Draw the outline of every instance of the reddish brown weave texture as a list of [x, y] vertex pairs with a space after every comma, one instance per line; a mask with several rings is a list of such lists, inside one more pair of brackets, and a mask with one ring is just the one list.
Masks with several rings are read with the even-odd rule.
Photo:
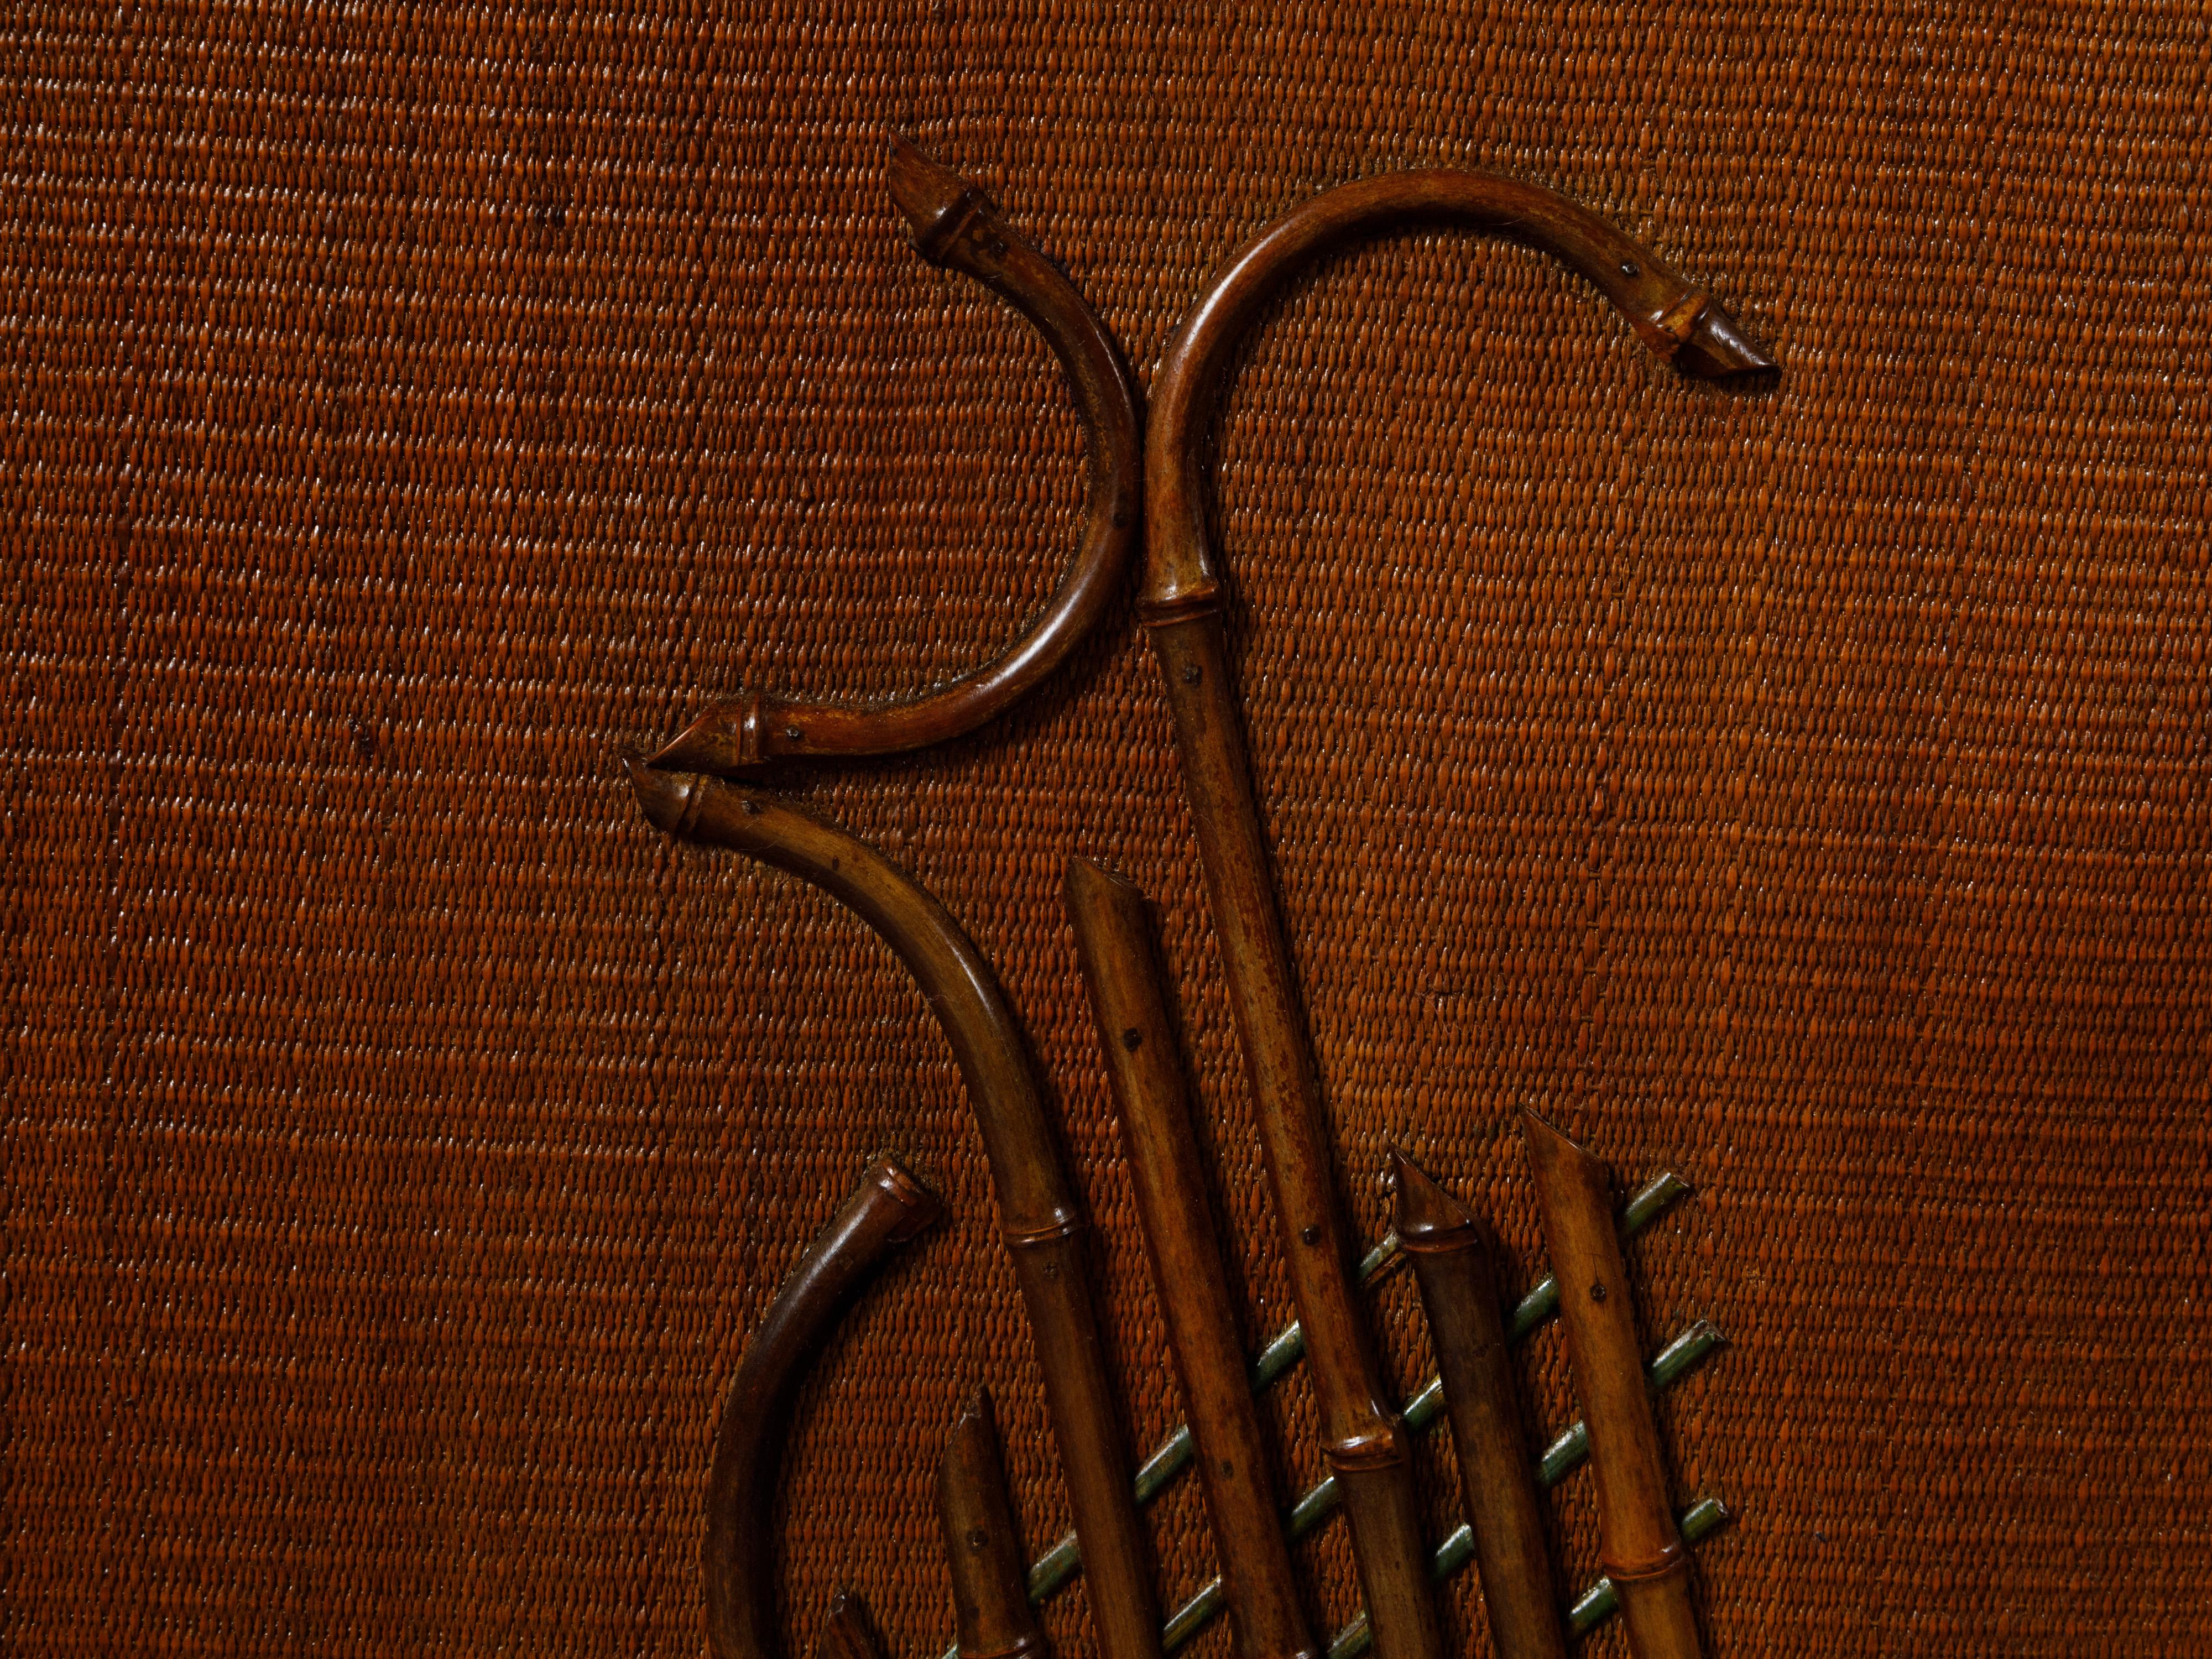
[[[1647, 240], [1776, 347], [1782, 390], [1748, 402], [1681, 385], [1535, 255], [1441, 234], [1349, 254], [1295, 291], [1254, 344], [1223, 426], [1220, 502], [1255, 750], [1361, 1233], [1385, 1224], [1376, 1171], [1394, 1139], [1497, 1218], [1524, 1282], [1542, 1266], [1510, 1109], [1539, 1098], [1632, 1182], [1671, 1166], [1701, 1191], [1636, 1251], [1653, 1342], [1707, 1316], [1735, 1343], [1664, 1412], [1680, 1490], [1738, 1510], [1700, 1568], [1716, 1654], [2197, 1654], [2206, 1641], [2207, 812], [2208, 26], [2198, 7], [1366, 5], [1183, 22], [1172, 7], [358, 7], [15, 8], [1, 28], [4, 744], [5, 1638], [14, 1654], [681, 1656], [701, 1649], [696, 1542], [712, 1416], [748, 1328], [878, 1146], [906, 1153], [958, 1206], [847, 1328], [804, 1407], [787, 1525], [796, 1652], [836, 1583], [864, 1589], [901, 1652], [933, 1654], [950, 1628], [927, 1471], [961, 1389], [996, 1389], [1033, 1541], [1066, 1519], [978, 1146], [941, 1037], [888, 952], [814, 892], [647, 830], [614, 763], [740, 681], [831, 694], [916, 689], [993, 649], [1047, 593], [1077, 528], [1081, 446], [1054, 366], [1018, 319], [907, 249], [880, 184], [880, 129], [895, 122], [989, 187], [1149, 365], [1211, 270], [1249, 232], [1325, 185], [1410, 164], [1498, 167], [1564, 188]], [[999, 963], [1052, 1079], [1099, 1229], [1139, 1437], [1174, 1420], [1173, 1391], [1056, 890], [1066, 854], [1103, 857], [1159, 896], [1260, 1337], [1289, 1314], [1154, 674], [1125, 608], [1050, 691], [988, 736], [822, 781], [815, 799], [921, 875]], [[1154, 1511], [1171, 1598], [1210, 1571], [1188, 1491]], [[1555, 1498], [1570, 1583], [1593, 1571], [1587, 1473]], [[1541, 1426], [1571, 1416], [1555, 1332], [1528, 1350]], [[1340, 1526], [1311, 1553], [1318, 1618], [1351, 1607]], [[1381, 1298], [1399, 1381], [1427, 1362], [1404, 1284]], [[1295, 1484], [1318, 1473], [1297, 1385], [1278, 1413]], [[1450, 1616], [1469, 1651], [1486, 1641], [1462, 1580]]]

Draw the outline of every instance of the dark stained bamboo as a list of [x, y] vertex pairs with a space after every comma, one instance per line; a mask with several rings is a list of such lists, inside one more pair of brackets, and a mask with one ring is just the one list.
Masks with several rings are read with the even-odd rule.
[[1026, 1045], [988, 963], [940, 903], [866, 842], [763, 790], [699, 776], [659, 772], [632, 762], [629, 775], [647, 817], [667, 833], [738, 851], [800, 876], [850, 907], [890, 945], [915, 978], [949, 1039], [983, 1139], [1006, 1243], [1030, 1321], [1085, 1566], [1089, 1600], [1104, 1659], [1158, 1659], [1159, 1614], [1133, 1492], [1130, 1461], [1115, 1400], [1084, 1247], [1085, 1223], [1048, 1123]]
[[1413, 221], [1458, 222], [1533, 244], [1581, 272], [1625, 315], [1649, 348], [1696, 378], [1737, 381], [1764, 378], [1773, 366], [1708, 295], [1684, 283], [1642, 246], [1565, 197], [1517, 181], [1462, 172], [1427, 171], [1387, 175], [1330, 190], [1267, 228], [1238, 252], [1182, 324], [1156, 374], [1146, 445], [1146, 563], [1139, 608], [1165, 681], [1184, 780], [1301, 1317], [1309, 1335], [1326, 1456], [1340, 1480], [1380, 1659], [1441, 1659], [1442, 1637], [1430, 1591], [1407, 1448], [1383, 1395], [1371, 1342], [1352, 1293], [1316, 1065], [1300, 1002], [1231, 676], [1221, 618], [1222, 589], [1206, 538], [1205, 443], [1224, 378], [1241, 339], [1289, 275], [1345, 242]]
[[1397, 1231], [1411, 1261], [1435, 1349], [1462, 1480], [1463, 1507], [1473, 1537], [1486, 1612], [1498, 1659], [1565, 1659], [1567, 1646], [1546, 1538], [1534, 1464], [1522, 1439], [1521, 1412], [1495, 1277], [1474, 1218], [1404, 1154], [1393, 1152], [1398, 1200]]
[[1052, 672], [1098, 620], [1122, 580], [1138, 538], [1142, 461], [1139, 404], [1133, 378], [1111, 332], [1063, 271], [1018, 234], [981, 189], [895, 137], [888, 169], [889, 187], [925, 260], [965, 272], [1010, 302], [1040, 331], [1065, 371], [1085, 433], [1089, 480], [1081, 538], [1052, 598], [1013, 643], [983, 665], [918, 696], [874, 703], [819, 702], [748, 690], [714, 702], [653, 759], [656, 766], [736, 776], [782, 757], [848, 757], [900, 752], [948, 740], [995, 718]]
[[715, 1435], [708, 1483], [702, 1561], [708, 1641], [714, 1659], [781, 1659], [783, 1650], [777, 1614], [773, 1505], [793, 1399], [843, 1305], [890, 1251], [914, 1238], [943, 1214], [941, 1200], [893, 1159], [881, 1156], [870, 1164], [860, 1185], [800, 1260], [753, 1335], [727, 1394]]
[[1211, 1212], [1176, 1033], [1162, 985], [1146, 901], [1138, 889], [1086, 860], [1071, 858], [1066, 868], [1065, 895], [1128, 1158], [1145, 1243], [1195, 1443], [1196, 1458], [1237, 1651], [1245, 1659], [1317, 1659], [1317, 1648], [1299, 1602], [1244, 1352], [1237, 1340], [1237, 1313]]
[[1560, 1287], [1561, 1314], [1571, 1372], [1583, 1407], [1599, 1515], [1601, 1562], [1619, 1595], [1632, 1652], [1639, 1659], [1700, 1659], [1701, 1642], [1691, 1593], [1689, 1555], [1674, 1519], [1637, 1332], [1633, 1297], [1613, 1224], [1609, 1184], [1605, 1167], [1534, 1111], [1522, 1110], [1522, 1128], [1553, 1268]]
[[864, 1601], [855, 1593], [842, 1588], [834, 1595], [817, 1638], [815, 1659], [884, 1659], [884, 1645]]
[[988, 1390], [979, 1386], [964, 1403], [948, 1436], [939, 1465], [938, 1498], [944, 1546], [954, 1595], [957, 1648], [961, 1659], [1011, 1659], [1049, 1651], [1026, 1591], [1026, 1561], [1006, 1472], [993, 1403]]

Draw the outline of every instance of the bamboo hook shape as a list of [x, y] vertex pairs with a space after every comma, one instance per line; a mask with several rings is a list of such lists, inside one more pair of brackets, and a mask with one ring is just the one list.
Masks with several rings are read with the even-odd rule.
[[1344, 243], [1411, 222], [1455, 222], [1531, 244], [1580, 272], [1627, 319], [1647, 347], [1690, 377], [1746, 386], [1768, 378], [1774, 364], [1710, 296], [1678, 276], [1649, 250], [1565, 197], [1527, 183], [1479, 173], [1434, 169], [1385, 175], [1330, 189], [1261, 231], [1236, 255], [1180, 326], [1154, 378], [1146, 453], [1146, 551], [1139, 611], [1164, 678], [1183, 777], [1299, 1312], [1308, 1334], [1326, 1457], [1340, 1480], [1379, 1659], [1441, 1659], [1443, 1638], [1429, 1587], [1411, 1465], [1347, 1273], [1347, 1239], [1335, 1192], [1318, 1069], [1300, 1000], [1229, 669], [1219, 577], [1207, 538], [1204, 440], [1237, 343], [1291, 273]]
[[892, 137], [887, 183], [924, 260], [964, 272], [1006, 300], [1036, 328], [1062, 365], [1085, 434], [1089, 479], [1081, 537], [1052, 598], [1013, 642], [981, 666], [919, 696], [868, 704], [817, 701], [748, 690], [714, 702], [652, 760], [659, 768], [734, 776], [754, 773], [780, 757], [849, 757], [902, 752], [960, 737], [1005, 712], [1052, 672], [1104, 613], [1134, 554], [1139, 526], [1141, 455], [1139, 404], [1133, 377], [1114, 336], [1067, 276], [1019, 234], [980, 187], [929, 159], [904, 137]]
[[1026, 1043], [988, 963], [939, 902], [867, 842], [763, 789], [699, 775], [662, 772], [629, 760], [629, 773], [646, 817], [665, 833], [736, 851], [799, 876], [853, 908], [895, 951], [916, 981], [950, 1042], [983, 1140], [1005, 1237], [1035, 1340], [1051, 1422], [1085, 1565], [1089, 1601], [1103, 1659], [1159, 1659], [1161, 1620], [1133, 1491], [1133, 1469], [1115, 1398], [1085, 1249], [1087, 1225], [1052, 1131]]

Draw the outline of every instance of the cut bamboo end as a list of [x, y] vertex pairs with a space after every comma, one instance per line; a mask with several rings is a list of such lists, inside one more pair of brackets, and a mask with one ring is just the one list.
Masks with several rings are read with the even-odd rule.
[[890, 135], [890, 153], [886, 169], [886, 184], [896, 204], [908, 221], [915, 246], [924, 258], [936, 262], [969, 213], [988, 204], [981, 191], [953, 170], [933, 161], [903, 135]]
[[1402, 1248], [1410, 1253], [1454, 1252], [1480, 1249], [1480, 1242], [1474, 1216], [1399, 1149], [1391, 1152], [1391, 1169], [1397, 1196], [1395, 1230]]
[[677, 737], [648, 757], [644, 764], [658, 771], [698, 772], [735, 777], [759, 769], [769, 750], [763, 734], [768, 724], [763, 702], [757, 693], [743, 692], [715, 702], [694, 719]]
[[946, 1211], [943, 1200], [911, 1173], [899, 1160], [889, 1154], [878, 1154], [868, 1165], [863, 1177], [904, 1212], [886, 1236], [889, 1243], [896, 1244], [908, 1243], [942, 1218]]
[[1530, 1107], [1520, 1109], [1525, 1145], [1533, 1172], [1540, 1187], [1558, 1187], [1566, 1182], [1605, 1192], [1609, 1189], [1609, 1178], [1603, 1164], [1564, 1133], [1557, 1126]]

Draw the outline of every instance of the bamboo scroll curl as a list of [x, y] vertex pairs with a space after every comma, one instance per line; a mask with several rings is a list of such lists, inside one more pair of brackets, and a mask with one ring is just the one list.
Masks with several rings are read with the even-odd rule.
[[1424, 171], [1387, 175], [1331, 189], [1268, 227], [1237, 253], [1177, 331], [1155, 378], [1146, 456], [1146, 542], [1139, 611], [1164, 678], [1183, 775], [1299, 1312], [1309, 1337], [1325, 1456], [1340, 1481], [1377, 1654], [1383, 1659], [1441, 1659], [1443, 1639], [1431, 1593], [1411, 1467], [1401, 1427], [1386, 1402], [1370, 1339], [1353, 1296], [1316, 1059], [1300, 1000], [1229, 669], [1219, 575], [1208, 539], [1203, 442], [1237, 345], [1290, 275], [1344, 243], [1410, 222], [1451, 222], [1531, 244], [1580, 272], [1627, 319], [1647, 347], [1691, 377], [1740, 383], [1765, 379], [1774, 366], [1720, 307], [1634, 240], [1574, 203], [1540, 186], [1468, 172]]
[[1091, 1608], [1104, 1659], [1158, 1659], [1160, 1619], [1133, 1495], [1130, 1457], [1118, 1418], [1084, 1243], [1087, 1225], [1049, 1125], [1026, 1044], [989, 964], [941, 903], [869, 844], [767, 791], [693, 775], [669, 774], [629, 761], [629, 775], [647, 817], [667, 834], [742, 853], [803, 878], [849, 907], [891, 946], [915, 980], [949, 1040], [983, 1139], [1003, 1231], [1028, 1314], [1087, 1579]]
[[1009, 302], [1037, 329], [1063, 367], [1085, 434], [1089, 480], [1081, 538], [1051, 599], [1013, 643], [985, 664], [919, 696], [872, 703], [825, 702], [748, 690], [714, 702], [652, 760], [656, 767], [732, 776], [753, 773], [781, 757], [847, 757], [904, 752], [962, 736], [1006, 711], [1053, 672], [1102, 616], [1130, 562], [1138, 534], [1141, 455], [1138, 398], [1131, 374], [1112, 334], [1063, 271], [1018, 234], [979, 187], [928, 159], [903, 138], [893, 138], [887, 183], [924, 259], [967, 273]]

